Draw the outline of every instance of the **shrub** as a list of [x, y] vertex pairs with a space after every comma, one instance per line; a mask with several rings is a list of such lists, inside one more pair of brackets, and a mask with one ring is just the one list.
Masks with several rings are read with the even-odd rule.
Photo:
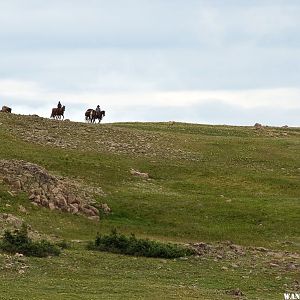
[[62, 249], [68, 249], [72, 248], [71, 244], [65, 240], [61, 240], [63, 241], [56, 242], [55, 245]]
[[90, 242], [88, 245], [88, 249], [91, 250], [105, 251], [129, 255], [140, 256], [152, 257], [163, 258], [174, 258], [191, 255], [195, 254], [193, 250], [176, 244], [167, 243], [169, 244], [153, 241], [146, 239], [140, 239], [136, 238], [134, 234], [128, 237], [122, 234], [118, 234], [114, 229], [110, 234], [102, 236], [98, 234], [94, 242]]
[[5, 232], [1, 242], [0, 243], [0, 248], [4, 251], [11, 253], [21, 253], [27, 256], [45, 257], [48, 256], [56, 256], [60, 254], [60, 249], [55, 245], [46, 240], [42, 240], [38, 242], [32, 241], [28, 236], [27, 227], [23, 224], [21, 230], [15, 230], [13, 233], [9, 231]]

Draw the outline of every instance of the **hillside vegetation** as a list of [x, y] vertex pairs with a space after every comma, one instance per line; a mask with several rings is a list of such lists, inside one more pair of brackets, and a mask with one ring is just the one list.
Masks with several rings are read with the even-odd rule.
[[[38, 207], [31, 204], [26, 193], [12, 193], [9, 186], [0, 181], [0, 210], [21, 218], [42, 234], [70, 242], [73, 246], [57, 258], [23, 258], [25, 262], [2, 253], [0, 259], [3, 265], [0, 271], [0, 290], [6, 299], [189, 299], [230, 299], [235, 295], [247, 299], [282, 299], [283, 291], [299, 289], [300, 204], [300, 128], [293, 128], [212, 126], [169, 122], [165, 123], [120, 123], [95, 125], [0, 113], [0, 159], [11, 160], [23, 160], [39, 165], [57, 176], [62, 176], [88, 186], [101, 189], [104, 193], [96, 196], [96, 201], [108, 204], [112, 212], [100, 217], [100, 221], [93, 221], [83, 216]], [[181, 259], [169, 260], [125, 256], [103, 252], [89, 251], [84, 248], [87, 242], [95, 239], [97, 232], [103, 234], [115, 227], [119, 232], [166, 242], [197, 244], [199, 256]], [[149, 174], [149, 180], [131, 174], [132, 169]], [[20, 204], [26, 210], [20, 211]]]

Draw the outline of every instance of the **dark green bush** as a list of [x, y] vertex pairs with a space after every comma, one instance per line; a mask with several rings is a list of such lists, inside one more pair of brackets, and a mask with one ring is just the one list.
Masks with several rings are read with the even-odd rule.
[[9, 231], [5, 232], [1, 242], [0, 243], [0, 248], [4, 251], [11, 253], [21, 253], [27, 256], [45, 257], [50, 256], [56, 256], [60, 254], [60, 249], [55, 245], [46, 240], [42, 240], [38, 242], [32, 241], [28, 236], [27, 228], [24, 224], [20, 230], [15, 230], [13, 233]]
[[62, 249], [69, 249], [71, 248], [71, 244], [65, 240], [61, 240], [63, 241], [56, 242], [55, 245]]
[[146, 239], [137, 239], [133, 234], [129, 237], [122, 234], [118, 234], [114, 229], [110, 234], [106, 235], [98, 235], [94, 242], [90, 242], [88, 245], [88, 249], [93, 250], [105, 251], [129, 255], [140, 256], [152, 257], [163, 258], [174, 258], [186, 256], [194, 254], [194, 250], [175, 244], [168, 243], [168, 244], [163, 243]]

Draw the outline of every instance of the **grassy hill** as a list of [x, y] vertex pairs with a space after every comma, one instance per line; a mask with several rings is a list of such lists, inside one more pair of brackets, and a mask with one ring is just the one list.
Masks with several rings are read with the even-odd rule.
[[[0, 269], [2, 299], [165, 299], [190, 298], [205, 299], [232, 299], [231, 291], [240, 287], [246, 299], [282, 299], [284, 290], [296, 290], [299, 277], [299, 259], [300, 233], [299, 220], [300, 204], [300, 129], [294, 128], [210, 126], [178, 123], [120, 123], [95, 125], [65, 121], [61, 122], [30, 116], [11, 115], [2, 113], [0, 117], [0, 159], [18, 159], [38, 164], [54, 174], [67, 177], [95, 187], [101, 187], [105, 194], [96, 200], [107, 203], [113, 212], [96, 223], [84, 217], [35, 207], [31, 204], [26, 194], [11, 195], [7, 186], [0, 182], [0, 210], [21, 217], [39, 232], [72, 241], [73, 246], [59, 257], [46, 259], [26, 258], [27, 269], [25, 273], [20, 274], [17, 267]], [[217, 256], [206, 255], [187, 259], [168, 260], [139, 258], [85, 250], [85, 243], [95, 238], [97, 232], [108, 232], [115, 227], [121, 232], [163, 241], [185, 243], [205, 242], [211, 245], [236, 244], [243, 247], [245, 254], [231, 257], [225, 253]], [[131, 174], [131, 169], [147, 172], [151, 179], [144, 180]], [[0, 259], [4, 265], [14, 259], [1, 254]], [[25, 206], [27, 213], [19, 212], [19, 205]], [[265, 252], [257, 251], [257, 246], [266, 248]], [[291, 259], [295, 260], [291, 268], [288, 264]]]

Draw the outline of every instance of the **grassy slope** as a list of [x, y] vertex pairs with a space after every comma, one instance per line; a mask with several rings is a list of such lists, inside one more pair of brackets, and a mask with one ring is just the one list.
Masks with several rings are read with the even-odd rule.
[[[132, 123], [95, 126], [63, 122], [57, 127], [58, 122], [0, 114], [0, 158], [11, 159], [22, 159], [37, 163], [56, 173], [82, 180], [85, 184], [100, 185], [107, 195], [101, 202], [107, 202], [113, 210], [113, 214], [98, 224], [82, 218], [31, 207], [24, 194], [13, 198], [0, 186], [0, 210], [17, 213], [17, 207], [21, 202], [28, 210], [30, 214], [21, 216], [41, 232], [58, 235], [69, 240], [88, 240], [93, 238], [97, 231], [104, 232], [115, 226], [121, 231], [162, 240], [186, 242], [191, 241], [211, 241], [230, 240], [238, 244], [270, 247], [274, 249], [299, 250], [299, 226], [295, 226], [299, 218], [300, 129], [269, 128], [259, 131], [243, 127], [212, 126], [157, 123]], [[1, 280], [0, 289], [5, 289], [4, 295], [9, 299], [22, 299], [22, 295], [28, 295], [23, 299], [74, 299], [71, 293], [77, 293], [76, 299], [99, 299], [99, 290], [103, 298], [191, 298], [210, 299], [219, 294], [225, 299], [224, 290], [239, 287], [252, 299], [264, 295], [282, 299], [283, 283], [291, 280], [295, 275], [291, 274], [280, 280], [274, 280], [279, 274], [271, 270], [250, 276], [248, 267], [226, 272], [220, 271], [221, 266], [218, 262], [192, 259], [188, 261], [164, 261], [152, 259], [132, 258], [102, 253], [86, 253], [80, 243], [59, 258], [43, 260], [29, 259], [30, 271], [23, 276], [0, 271]], [[61, 139], [70, 144], [76, 139], [76, 149], [54, 147], [22, 141], [18, 137], [22, 128], [29, 132], [47, 128], [45, 134], [54, 135], [58, 132]], [[130, 167], [150, 173], [152, 180], [145, 182], [129, 174]], [[91, 140], [97, 140], [116, 145], [110, 148], [100, 143], [90, 147]], [[146, 151], [139, 151], [145, 144], [150, 144]], [[19, 282], [12, 281], [17, 276]]]

